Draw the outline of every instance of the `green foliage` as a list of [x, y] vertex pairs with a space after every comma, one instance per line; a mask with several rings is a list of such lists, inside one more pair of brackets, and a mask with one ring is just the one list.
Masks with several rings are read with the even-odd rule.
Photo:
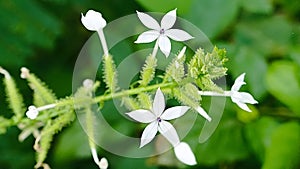
[[299, 72], [300, 70], [298, 66], [292, 62], [286, 61], [278, 61], [271, 64], [268, 70], [266, 79], [266, 83], [268, 91], [278, 99], [289, 107], [296, 113], [300, 114], [300, 108], [299, 104], [300, 96], [300, 81]]
[[9, 119], [3, 118], [5, 117], [0, 116], [0, 134], [2, 134], [6, 133], [7, 128], [11, 126], [12, 125], [12, 121]]
[[240, 0], [226, 0], [228, 1], [220, 0], [193, 0], [188, 14], [184, 15], [183, 17], [188, 20], [194, 24], [199, 28], [210, 38], [215, 38], [219, 35], [224, 32], [229, 25], [232, 24], [238, 15], [239, 5]]
[[[2, 32], [0, 36], [1, 36], [0, 55], [1, 64], [16, 65], [20, 66], [25, 63], [26, 58], [35, 53], [34, 47], [53, 48], [54, 44], [54, 41], [59, 34], [61, 34], [61, 25], [58, 19], [52, 14], [45, 10], [43, 6], [36, 1], [27, 1], [13, 0], [8, 2], [2, 1], [0, 3], [1, 10], [0, 11], [0, 19], [1, 17], [0, 27]], [[26, 9], [26, 12], [23, 10]]]
[[270, 0], [243, 0], [242, 2], [241, 0], [242, 6], [242, 7], [246, 10], [250, 12], [256, 13], [269, 14], [273, 12], [273, 10], [272, 1]]
[[271, 143], [269, 147], [267, 147], [266, 152], [264, 163], [262, 167], [262, 169], [273, 169], [294, 168], [298, 168], [299, 163], [300, 145], [296, 143], [300, 143], [300, 127], [298, 123], [294, 122], [288, 122], [290, 123], [283, 124], [276, 129], [273, 133], [271, 137]]
[[147, 0], [136, 0], [137, 2], [150, 11], [157, 12], [162, 12], [164, 13], [172, 9], [178, 8], [179, 13], [185, 13], [189, 12], [189, 9], [190, 4], [191, 6], [192, 0], [181, 1], [175, 0], [166, 0], [162, 1], [158, 0], [152, 0], [150, 4]]

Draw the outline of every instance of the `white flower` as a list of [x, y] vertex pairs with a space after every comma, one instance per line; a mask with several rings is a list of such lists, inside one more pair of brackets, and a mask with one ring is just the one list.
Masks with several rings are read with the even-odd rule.
[[90, 10], [86, 13], [85, 17], [81, 12], [81, 21], [82, 23], [88, 30], [93, 31], [98, 31], [99, 29], [103, 29], [106, 25], [106, 21], [107, 20], [103, 19], [102, 14], [93, 10]]
[[96, 149], [95, 148], [91, 148], [92, 156], [94, 160], [94, 162], [98, 165], [99, 169], [107, 169], [108, 167], [108, 162], [106, 158], [104, 157], [100, 159], [102, 160], [99, 160]]
[[36, 107], [32, 105], [28, 107], [28, 111], [25, 113], [28, 118], [31, 119], [36, 119], [37, 115], [38, 117], [39, 112], [45, 110], [53, 108], [57, 105], [55, 104], [48, 104], [50, 105], [46, 105], [41, 107], [36, 108]]
[[190, 107], [186, 106], [178, 106], [170, 108], [164, 111], [165, 107], [165, 103], [164, 96], [160, 88], [158, 88], [155, 95], [153, 103], [152, 110], [151, 111], [142, 109], [137, 110], [127, 113], [126, 114], [135, 120], [142, 123], [150, 123], [144, 130], [142, 134], [140, 145], [140, 148], [152, 141], [158, 131], [175, 147], [176, 146], [180, 143], [178, 135], [175, 129], [172, 124], [166, 121], [167, 120], [171, 120], [180, 117], [185, 114]]
[[230, 93], [232, 102], [236, 103], [240, 108], [246, 111], [251, 112], [251, 111], [247, 105], [246, 104], [246, 103], [253, 104], [257, 104], [258, 102], [254, 99], [252, 95], [246, 92], [238, 92], [242, 85], [247, 84], [244, 82], [245, 72], [238, 77], [236, 79], [233, 86], [232, 87]]
[[34, 119], [38, 116], [39, 112], [37, 108], [34, 106], [29, 106], [28, 109], [27, 113], [26, 111], [26, 116], [30, 119]]
[[108, 167], [108, 162], [106, 158], [104, 157], [102, 158], [101, 159], [99, 163], [99, 165], [100, 169], [107, 169]]
[[188, 165], [196, 165], [197, 163], [194, 155], [190, 147], [187, 143], [183, 142], [182, 142], [179, 144], [174, 148], [175, 154], [178, 160]]
[[172, 40], [179, 41], [185, 41], [193, 38], [191, 35], [186, 32], [182, 30], [176, 29], [170, 29], [174, 26], [176, 19], [176, 9], [174, 9], [166, 14], [163, 18], [162, 18], [160, 26], [159, 24], [156, 20], [147, 14], [140, 12], [137, 11], [137, 14], [140, 20], [147, 28], [152, 29], [141, 34], [135, 42], [136, 43], [147, 43], [152, 42], [157, 39], [160, 50], [163, 52], [166, 57], [168, 57], [170, 53], [171, 49], [171, 43], [169, 39], [170, 37]]

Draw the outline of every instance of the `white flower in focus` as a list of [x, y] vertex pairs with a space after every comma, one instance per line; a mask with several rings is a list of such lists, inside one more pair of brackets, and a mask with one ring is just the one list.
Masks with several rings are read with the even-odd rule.
[[186, 106], [178, 106], [170, 108], [164, 111], [165, 107], [165, 103], [164, 96], [160, 88], [158, 88], [155, 95], [153, 103], [152, 110], [151, 111], [142, 109], [137, 110], [127, 113], [126, 114], [135, 120], [142, 123], [150, 123], [144, 130], [142, 134], [140, 145], [140, 148], [152, 141], [158, 131], [175, 147], [176, 146], [180, 143], [178, 135], [175, 129], [172, 124], [166, 121], [167, 120], [171, 120], [180, 117], [185, 114], [190, 107]]
[[147, 14], [140, 12], [137, 11], [137, 14], [140, 20], [147, 28], [152, 29], [141, 34], [135, 42], [136, 43], [147, 43], [155, 41], [157, 39], [160, 50], [163, 52], [166, 57], [168, 57], [170, 53], [171, 49], [171, 43], [169, 39], [170, 37], [172, 40], [179, 41], [185, 41], [193, 38], [191, 35], [186, 32], [182, 30], [176, 29], [170, 29], [174, 26], [176, 19], [176, 9], [174, 9], [166, 14], [162, 19], [160, 25], [159, 24], [156, 20]]
[[39, 112], [37, 108], [34, 106], [29, 106], [28, 109], [27, 113], [26, 111], [26, 116], [30, 119], [34, 119], [38, 116]]
[[251, 111], [247, 105], [246, 104], [246, 103], [253, 104], [257, 104], [258, 102], [254, 99], [252, 95], [246, 92], [239, 92], [239, 88], [240, 89], [242, 85], [247, 84], [244, 82], [245, 72], [238, 77], [236, 79], [233, 86], [232, 87], [230, 93], [231, 91], [231, 98], [232, 102], [236, 103], [240, 108], [246, 111], [251, 112]]
[[181, 143], [177, 145], [174, 149], [175, 154], [178, 160], [188, 165], [195, 165], [197, 164], [196, 159], [190, 147], [187, 143], [183, 142], [181, 142]]
[[89, 10], [86, 14], [85, 17], [81, 12], [81, 21], [82, 23], [88, 30], [93, 31], [98, 31], [99, 29], [103, 29], [106, 25], [106, 21], [102, 16], [102, 14], [93, 10]]

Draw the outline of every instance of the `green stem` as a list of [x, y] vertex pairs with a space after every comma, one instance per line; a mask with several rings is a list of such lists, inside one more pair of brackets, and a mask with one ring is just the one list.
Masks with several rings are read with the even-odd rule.
[[[178, 84], [174, 82], [169, 82], [171, 83], [161, 83], [144, 87], [140, 87], [133, 89], [124, 90], [116, 93], [111, 93], [100, 96], [93, 98], [92, 103], [99, 103], [113, 99], [120, 98], [125, 96], [129, 96], [138, 94], [141, 92], [146, 92], [155, 90], [160, 87], [161, 89], [168, 88], [172, 88], [177, 86]], [[70, 97], [69, 99], [56, 103], [56, 106], [54, 107], [62, 107], [62, 106], [74, 104], [79, 103], [86, 101], [86, 99], [76, 99], [75, 101], [73, 97]]]

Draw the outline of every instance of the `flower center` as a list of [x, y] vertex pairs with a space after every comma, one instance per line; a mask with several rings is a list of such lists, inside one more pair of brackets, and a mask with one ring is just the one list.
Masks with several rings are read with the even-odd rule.
[[164, 34], [165, 32], [164, 28], [163, 30], [162, 28], [160, 31], [160, 34]]
[[162, 121], [160, 117], [158, 117], [157, 120], [159, 122], [161, 122]]

